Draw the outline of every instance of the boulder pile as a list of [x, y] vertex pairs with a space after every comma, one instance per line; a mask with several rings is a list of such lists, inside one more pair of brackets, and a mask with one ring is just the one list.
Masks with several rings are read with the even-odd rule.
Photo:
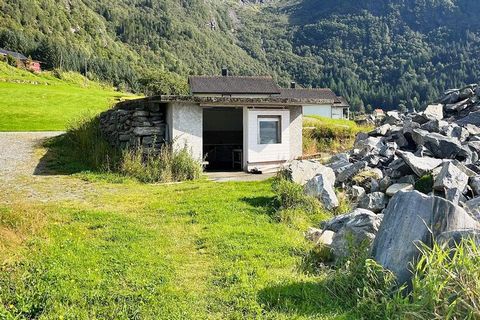
[[[405, 114], [394, 111], [387, 112], [384, 121], [371, 132], [358, 134], [352, 150], [333, 156], [324, 166], [316, 161], [294, 161], [286, 166], [285, 170], [291, 179], [305, 186], [305, 192], [318, 198], [328, 210], [339, 206], [334, 187], [341, 189], [348, 195], [356, 209], [352, 212], [327, 221], [319, 228], [312, 228], [308, 233], [308, 238], [330, 246], [337, 260], [348, 256], [350, 249], [365, 242], [373, 258], [398, 276], [399, 281], [404, 282], [410, 280], [409, 263], [419, 255], [418, 242], [431, 246], [439, 238], [444, 243], [457, 243], [459, 237], [472, 237], [479, 239], [480, 225], [480, 86], [470, 85], [462, 89], [449, 90], [434, 104], [427, 106], [424, 111]], [[328, 230], [330, 237], [321, 236]], [[322, 242], [326, 237], [329, 243]]]

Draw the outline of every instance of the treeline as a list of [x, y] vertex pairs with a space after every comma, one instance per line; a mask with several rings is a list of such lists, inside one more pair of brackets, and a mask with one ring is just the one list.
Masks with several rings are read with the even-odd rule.
[[136, 92], [173, 94], [187, 92], [186, 76], [192, 74], [218, 74], [222, 66], [228, 66], [233, 74], [249, 75], [258, 74], [272, 74], [281, 84], [286, 85], [292, 80], [306, 87], [329, 87], [337, 93], [346, 97], [356, 110], [378, 108], [418, 108], [435, 99], [446, 89], [478, 81], [480, 66], [477, 58], [480, 46], [480, 3], [466, 0], [391, 0], [339, 1], [329, 0], [277, 1], [266, 4], [252, 4], [234, 5], [228, 3], [197, 0], [71, 0], [59, 3], [53, 0], [0, 0], [0, 47], [22, 52], [44, 62], [44, 67], [77, 71], [97, 80], [106, 81], [121, 89]]
[[287, 2], [277, 6], [264, 9], [262, 15], [253, 15], [247, 12], [242, 17], [248, 22], [242, 32], [243, 47], [281, 74], [288, 74], [296, 81], [308, 87], [329, 87], [339, 94], [344, 95], [356, 109], [370, 109], [378, 107], [408, 109], [421, 107], [439, 97], [445, 89], [462, 86], [479, 80], [480, 66], [476, 61], [480, 44], [480, 3], [463, 0], [427, 0], [423, 1], [407, 0], [401, 2], [392, 0], [342, 1], [323, 1], [305, 0], [291, 4]]

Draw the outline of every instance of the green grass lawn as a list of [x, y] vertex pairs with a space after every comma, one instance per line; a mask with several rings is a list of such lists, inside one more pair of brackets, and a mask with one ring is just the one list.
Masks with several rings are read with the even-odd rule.
[[64, 130], [69, 121], [85, 113], [97, 113], [108, 108], [121, 98], [128, 95], [114, 91], [113, 89], [88, 80], [77, 74], [69, 72], [60, 74], [61, 79], [54, 77], [52, 73], [47, 72], [36, 75], [27, 71], [11, 67], [0, 61], [0, 131], [49, 131]]
[[[48, 221], [43, 232], [29, 240], [24, 256], [18, 263], [4, 268], [0, 281], [0, 310], [0, 316], [9, 314], [23, 318], [57, 319], [61, 318], [140, 319], [233, 319], [255, 318], [274, 319], [346, 318], [349, 311], [333, 298], [322, 283], [325, 279], [321, 276], [309, 275], [302, 267], [302, 263], [312, 246], [304, 240], [302, 231], [277, 222], [271, 216], [272, 193], [270, 182], [218, 183], [199, 181], [169, 185], [143, 185], [136, 183], [110, 184], [106, 182], [93, 182], [94, 195], [86, 202], [49, 205], [41, 207]], [[14, 211], [15, 207], [6, 208], [2, 211]]]

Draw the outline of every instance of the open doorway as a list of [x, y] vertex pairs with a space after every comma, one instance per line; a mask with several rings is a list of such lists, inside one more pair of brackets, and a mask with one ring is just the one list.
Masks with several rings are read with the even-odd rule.
[[241, 171], [243, 166], [243, 113], [242, 108], [226, 107], [213, 107], [203, 109], [203, 155], [207, 164], [206, 169], [210, 171]]

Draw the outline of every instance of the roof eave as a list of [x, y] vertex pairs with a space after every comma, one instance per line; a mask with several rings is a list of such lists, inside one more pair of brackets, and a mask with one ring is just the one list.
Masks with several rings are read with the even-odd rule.
[[161, 95], [159, 96], [155, 96], [131, 100], [125, 101], [118, 104], [120, 105], [131, 104], [137, 102], [175, 103], [194, 103], [199, 105], [218, 106], [294, 106], [298, 106], [316, 104], [333, 104], [334, 101], [329, 99], [303, 99], [291, 98], [269, 97], [264, 98], [236, 97], [204, 97], [184, 95]]

